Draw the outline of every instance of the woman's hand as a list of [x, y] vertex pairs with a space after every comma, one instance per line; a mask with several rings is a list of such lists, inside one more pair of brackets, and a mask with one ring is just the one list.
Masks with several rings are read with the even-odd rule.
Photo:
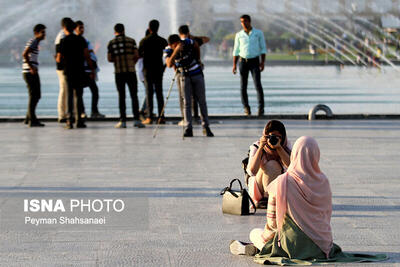
[[276, 233], [268, 230], [267, 230], [265, 231], [261, 234], [261, 236], [262, 238], [265, 243], [266, 243], [274, 238], [275, 234]]
[[262, 156], [264, 152], [265, 147], [267, 143], [267, 140], [265, 136], [262, 136], [259, 141], [259, 146], [257, 150], [254, 155], [249, 157], [249, 161], [248, 164], [247, 169], [246, 171], [250, 174], [248, 175], [254, 176], [257, 174], [260, 168], [261, 160]]

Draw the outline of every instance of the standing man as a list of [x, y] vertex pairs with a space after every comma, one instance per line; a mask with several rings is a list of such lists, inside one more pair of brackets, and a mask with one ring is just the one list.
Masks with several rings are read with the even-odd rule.
[[33, 29], [34, 34], [34, 38], [30, 39], [27, 43], [24, 51], [22, 55], [23, 59], [22, 71], [24, 79], [27, 85], [29, 96], [28, 108], [25, 121], [24, 122], [25, 124], [29, 124], [30, 127], [41, 127], [46, 126], [37, 119], [35, 112], [36, 107], [41, 97], [41, 91], [40, 80], [38, 72], [38, 65], [39, 45], [40, 41], [44, 40], [46, 35], [46, 29], [45, 25], [41, 24], [37, 24]]
[[[186, 25], [182, 25], [179, 29], [179, 31], [188, 32], [188, 37], [196, 42], [200, 48], [203, 44], [210, 42], [210, 38], [206, 36], [193, 36], [190, 32], [189, 27]], [[180, 111], [181, 109], [182, 118], [184, 118], [184, 90], [180, 82], [181, 78], [181, 74], [178, 69], [176, 78], [179, 95]], [[194, 99], [193, 100], [194, 92], [192, 95], [192, 112], [193, 118], [197, 123], [200, 119], [199, 116], [198, 101]], [[177, 124], [180, 125], [184, 124], [184, 120], [183, 120]]]
[[[63, 123], [67, 122], [68, 112], [68, 102], [67, 104], [68, 98], [68, 89], [66, 77], [64, 73], [64, 69], [63, 62], [61, 61], [56, 63], [57, 74], [59, 81], [59, 92], [57, 108], [58, 112], [58, 122]], [[64, 17], [61, 21], [61, 25], [62, 29], [59, 32], [55, 40], [55, 47], [56, 55], [59, 50], [59, 48], [61, 40], [65, 37], [65, 33], [66, 24], [71, 21], [72, 21], [72, 19], [68, 17]]]
[[[96, 73], [95, 79], [91, 79], [90, 77], [91, 71], [87, 62], [85, 61], [86, 85], [90, 88], [92, 95], [91, 114], [91, 118], [100, 119], [98, 118], [103, 118], [106, 116], [99, 112], [98, 107], [99, 95], [99, 91], [96, 82], [97, 74], [99, 70], [97, 63], [97, 58], [94, 52], [93, 47], [89, 41], [85, 38], [83, 36], [83, 35], [85, 31], [84, 24], [83, 22], [79, 20], [80, 21], [76, 21], [76, 27], [75, 31], [76, 35], [81, 36], [85, 39], [85, 40], [87, 44], [91, 61], [96, 72], [95, 75]], [[85, 110], [83, 105], [83, 113], [85, 113]]]
[[155, 91], [157, 99], [158, 113], [159, 123], [164, 124], [165, 122], [165, 118], [160, 116], [164, 105], [162, 82], [164, 69], [165, 69], [163, 62], [163, 50], [168, 44], [166, 40], [157, 34], [159, 27], [159, 21], [155, 20], [151, 20], [149, 23], [149, 34], [141, 40], [139, 47], [139, 55], [143, 60], [143, 66], [144, 82], [146, 90], [146, 118], [143, 122], [143, 124], [152, 124], [154, 118], [152, 117], [153, 111], [153, 96]]
[[76, 128], [87, 128], [82, 117], [83, 107], [83, 88], [86, 76], [85, 71], [84, 63], [87, 62], [91, 71], [90, 78], [94, 80], [95, 71], [91, 62], [86, 41], [82, 36], [78, 36], [74, 34], [74, 29], [76, 28], [76, 24], [72, 20], [67, 22], [64, 32], [66, 36], [61, 40], [56, 59], [57, 62], [63, 62], [65, 75], [67, 80], [68, 90], [68, 116], [66, 128], [71, 129], [73, 128], [74, 92], [77, 99], [76, 103], [77, 107], [76, 122]]
[[257, 91], [258, 101], [258, 116], [262, 116], [264, 113], [264, 96], [260, 78], [261, 74], [260, 74], [264, 69], [266, 46], [263, 31], [256, 29], [251, 26], [251, 19], [249, 15], [242, 15], [240, 19], [243, 28], [240, 32], [236, 33], [233, 52], [233, 74], [236, 74], [237, 70], [237, 62], [239, 59], [239, 66], [241, 86], [241, 98], [245, 113], [247, 116], [251, 116], [251, 110], [248, 101], [247, 87], [248, 81], [248, 74], [251, 72], [255, 87]]
[[115, 36], [117, 36], [108, 43], [108, 61], [114, 63], [116, 85], [119, 96], [120, 121], [114, 128], [126, 128], [126, 115], [125, 92], [125, 86], [127, 83], [131, 98], [132, 104], [134, 127], [142, 128], [146, 127], [141, 122], [139, 118], [139, 105], [137, 93], [137, 79], [135, 69], [135, 65], [139, 57], [138, 55], [138, 51], [135, 40], [125, 35], [124, 24], [119, 23], [114, 26]]
[[180, 27], [180, 36], [176, 35], [171, 35], [168, 40], [171, 49], [166, 49], [166, 63], [169, 68], [174, 66], [181, 72], [181, 85], [184, 90], [184, 110], [185, 130], [183, 136], [186, 137], [193, 137], [192, 114], [191, 106], [192, 102], [192, 95], [194, 94], [194, 99], [198, 101], [200, 109], [203, 129], [203, 134], [209, 137], [213, 137], [214, 136], [209, 127], [208, 113], [206, 99], [204, 77], [200, 60], [200, 52], [198, 44], [191, 39], [189, 39], [189, 32], [183, 31], [182, 32]]

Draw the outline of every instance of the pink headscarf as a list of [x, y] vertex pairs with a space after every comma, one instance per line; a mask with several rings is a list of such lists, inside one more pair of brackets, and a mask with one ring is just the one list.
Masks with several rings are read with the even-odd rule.
[[332, 211], [332, 195], [329, 182], [327, 178], [321, 171], [318, 164], [320, 157], [320, 151], [315, 138], [303, 136], [296, 141], [293, 147], [291, 155], [291, 162], [286, 173], [281, 175], [270, 184], [267, 189], [268, 193], [276, 196], [276, 209], [278, 233], [282, 230], [285, 214], [288, 213], [304, 233], [314, 241], [328, 257], [333, 244], [331, 228], [330, 223]]

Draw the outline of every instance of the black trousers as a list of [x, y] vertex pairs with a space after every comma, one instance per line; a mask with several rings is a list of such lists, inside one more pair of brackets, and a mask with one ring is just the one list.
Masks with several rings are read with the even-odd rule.
[[199, 109], [198, 100], [194, 98], [196, 98], [196, 96], [194, 92], [193, 91], [192, 107], [193, 116], [194, 118], [198, 118], [199, 116]]
[[70, 74], [66, 73], [66, 77], [68, 88], [68, 119], [71, 123], [73, 121], [74, 101], [74, 95], [75, 93], [76, 101], [76, 108], [77, 112], [76, 116], [76, 120], [78, 123], [82, 120], [81, 117], [84, 108], [83, 105], [83, 94], [84, 74], [74, 74], [76, 73]]
[[164, 105], [163, 88], [162, 81], [163, 77], [163, 73], [156, 74], [152, 73], [145, 73], [144, 86], [145, 84], [146, 92], [146, 117], [151, 118], [153, 113], [154, 105], [153, 99], [154, 93], [155, 92], [156, 93], [158, 110], [158, 115], [160, 118], [162, 110], [162, 109]]
[[28, 102], [28, 107], [26, 116], [26, 120], [37, 121], [37, 118], [35, 112], [36, 107], [41, 97], [41, 88], [39, 74], [23, 73], [23, 77], [26, 83], [28, 90], [29, 97]]
[[[87, 82], [87, 87], [89, 87], [91, 91], [92, 95], [91, 108], [91, 113], [99, 113], [98, 108], [99, 94], [99, 90], [95, 80], [90, 78], [89, 76], [90, 75], [86, 73], [87, 77], [86, 84]], [[83, 105], [83, 112], [85, 112], [85, 108]], [[83, 104], [84, 106], [84, 103]]]
[[126, 109], [125, 96], [126, 98], [125, 89], [125, 85], [127, 85], [130, 93], [132, 104], [132, 109], [134, 120], [139, 120], [139, 106], [137, 92], [137, 80], [135, 72], [128, 72], [124, 73], [115, 73], [115, 77], [116, 85], [119, 96], [120, 121], [126, 121]]
[[261, 83], [261, 75], [259, 67], [259, 57], [255, 58], [249, 59], [240, 58], [239, 65], [240, 76], [241, 90], [241, 97], [242, 103], [245, 108], [249, 108], [247, 89], [249, 72], [251, 72], [255, 88], [256, 88], [258, 100], [258, 105], [259, 109], [264, 109], [264, 98], [263, 89]]

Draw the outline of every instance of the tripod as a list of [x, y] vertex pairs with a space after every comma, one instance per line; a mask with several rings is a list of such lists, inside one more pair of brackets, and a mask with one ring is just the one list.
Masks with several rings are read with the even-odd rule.
[[157, 125], [154, 131], [153, 138], [155, 138], [157, 134], [159, 128], [160, 122], [165, 110], [165, 108], [168, 102], [169, 97], [176, 79], [178, 73], [176, 70], [175, 73], [170, 85], [167, 95], [166, 100], [163, 107], [160, 115], [157, 122]]

